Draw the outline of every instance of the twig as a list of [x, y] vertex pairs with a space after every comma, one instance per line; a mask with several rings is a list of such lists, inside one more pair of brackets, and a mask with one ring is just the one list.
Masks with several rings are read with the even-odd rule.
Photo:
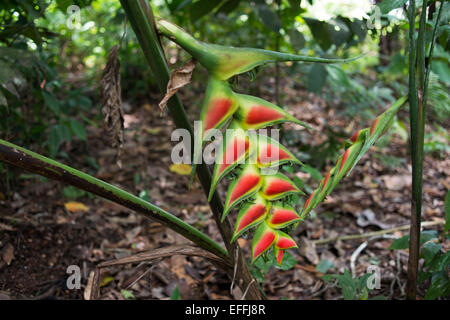
[[[336, 242], [340, 240], [343, 241], [350, 240], [367, 238], [393, 232], [402, 230], [406, 230], [410, 228], [410, 224], [393, 228], [372, 232], [360, 234], [348, 235], [344, 236], [321, 239], [311, 242], [316, 245], [326, 244], [332, 242]], [[422, 227], [424, 227], [444, 224], [444, 221], [429, 221], [422, 223]]]
[[368, 243], [368, 241], [365, 241], [355, 250], [351, 256], [350, 267], [351, 269], [352, 277], [355, 277], [355, 264], [356, 260], [362, 251], [367, 247]]

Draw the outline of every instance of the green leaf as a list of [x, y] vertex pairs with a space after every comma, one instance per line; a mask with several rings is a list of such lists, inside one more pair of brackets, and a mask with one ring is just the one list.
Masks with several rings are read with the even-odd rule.
[[194, 3], [189, 9], [190, 18], [193, 23], [194, 23], [198, 20], [212, 11], [219, 5], [220, 5], [222, 1], [216, 0], [199, 0]]
[[221, 5], [217, 11], [217, 13], [221, 13], [228, 14], [230, 13], [237, 8], [241, 0], [229, 0], [225, 2]]
[[447, 272], [445, 271], [441, 271], [443, 272], [438, 272], [434, 274], [433, 274], [430, 287], [428, 289], [425, 295], [425, 300], [433, 300], [438, 298], [439, 297], [445, 297], [449, 295], [450, 295], [450, 283]]
[[63, 193], [64, 197], [69, 198], [67, 199], [75, 200], [86, 195], [86, 193], [85, 191], [72, 186], [68, 186], [63, 188]]
[[311, 68], [308, 77], [308, 87], [309, 91], [316, 93], [320, 92], [324, 86], [326, 81], [327, 75], [327, 71], [325, 67], [323, 65], [319, 64], [314, 64]]
[[408, 0], [385, 0], [378, 4], [378, 6], [382, 14], [387, 14], [391, 11], [398, 8], [403, 6]]
[[[285, 252], [283, 258], [281, 265], [279, 268], [282, 270], [289, 270], [293, 268], [298, 262], [289, 252]], [[273, 251], [271, 255], [272, 261], [272, 262], [275, 266], [277, 264], [276, 259], [273, 253]]]
[[321, 273], [325, 273], [329, 270], [333, 268], [334, 268], [334, 264], [329, 260], [327, 259], [322, 259], [318, 264], [316, 267], [316, 270]]
[[281, 20], [277, 14], [273, 11], [270, 8], [270, 7], [265, 4], [259, 4], [257, 8], [258, 15], [264, 25], [265, 26], [269, 29], [278, 34], [281, 28], [282, 28], [282, 24]]
[[124, 299], [128, 300], [132, 300], [136, 299], [136, 298], [132, 292], [128, 290], [121, 290], [120, 292]]
[[42, 93], [44, 100], [45, 104], [55, 115], [59, 116], [61, 112], [60, 107], [60, 102], [51, 94], [45, 91], [42, 91]]
[[296, 29], [292, 29], [288, 31], [290, 42], [295, 51], [298, 51], [305, 47], [306, 41], [304, 37], [303, 34]]
[[178, 285], [177, 285], [172, 292], [170, 296], [170, 300], [181, 300], [181, 296], [180, 291]]
[[[395, 240], [388, 249], [394, 250], [398, 250], [405, 249], [409, 248], [409, 235], [405, 235], [405, 236]], [[437, 239], [438, 235], [436, 231], [434, 230], [428, 230], [422, 232], [420, 238], [420, 244], [422, 245], [427, 242], [433, 239]]]
[[332, 45], [332, 41], [329, 34], [326, 22], [320, 21], [315, 19], [307, 18], [303, 18], [304, 20], [307, 24], [314, 38], [314, 39], [324, 51], [327, 51], [331, 46]]
[[76, 136], [82, 140], [86, 141], [87, 140], [86, 136], [86, 132], [85, 128], [82, 123], [77, 120], [73, 119], [71, 120], [70, 121], [70, 126], [72, 130], [72, 131]]

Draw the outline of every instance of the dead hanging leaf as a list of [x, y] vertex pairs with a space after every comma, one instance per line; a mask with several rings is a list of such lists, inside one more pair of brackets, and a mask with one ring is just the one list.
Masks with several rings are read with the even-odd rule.
[[89, 208], [82, 203], [78, 202], [68, 202], [64, 204], [64, 205], [67, 210], [71, 212], [78, 212], [80, 211], [85, 212], [89, 210]]
[[120, 76], [120, 62], [118, 58], [118, 46], [116, 45], [110, 50], [107, 63], [100, 82], [101, 86], [101, 97], [102, 111], [107, 132], [110, 137], [112, 146], [117, 148], [116, 161], [119, 167], [121, 167], [121, 163], [120, 158], [124, 141], [124, 116], [122, 106]]
[[190, 174], [192, 170], [192, 166], [190, 165], [184, 164], [180, 163], [182, 164], [172, 164], [169, 168], [170, 171], [176, 173], [180, 175], [190, 175]]
[[164, 97], [159, 104], [159, 107], [161, 110], [162, 113], [169, 99], [181, 88], [186, 85], [190, 83], [192, 74], [196, 64], [196, 59], [190, 59], [189, 61], [171, 73], [170, 79], [167, 86], [166, 93]]

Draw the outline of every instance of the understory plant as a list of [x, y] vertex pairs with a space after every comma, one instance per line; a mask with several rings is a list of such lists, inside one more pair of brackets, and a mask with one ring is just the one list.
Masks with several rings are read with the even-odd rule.
[[[169, 254], [185, 254], [200, 255], [220, 266], [243, 291], [246, 298], [263, 300], [264, 296], [250, 272], [235, 239], [254, 228], [251, 261], [273, 250], [277, 263], [282, 264], [284, 250], [298, 246], [289, 234], [316, 206], [326, 198], [343, 178], [349, 175], [356, 164], [368, 150], [389, 128], [397, 112], [407, 99], [402, 97], [376, 118], [370, 127], [358, 131], [345, 142], [345, 151], [337, 159], [336, 164], [304, 202], [304, 206], [298, 209], [294, 195], [301, 196], [306, 195], [291, 179], [279, 171], [280, 166], [288, 163], [301, 166], [301, 162], [286, 148], [271, 137], [257, 133], [256, 130], [286, 122], [290, 122], [309, 127], [283, 109], [263, 99], [235, 92], [228, 83], [231, 78], [266, 63], [293, 61], [321, 63], [349, 62], [354, 59], [329, 59], [301, 56], [258, 49], [227, 47], [204, 43], [197, 40], [177, 26], [165, 20], [156, 20], [147, 1], [120, 1], [136, 35], [154, 75], [161, 93], [165, 90], [170, 76], [158, 33], [177, 43], [208, 71], [209, 77], [200, 115], [201, 124], [190, 144], [194, 147], [192, 175], [196, 173], [208, 198], [213, 215], [225, 244], [225, 248], [205, 234], [168, 212], [130, 193], [63, 164], [0, 139], [0, 160], [7, 163], [41, 175], [67, 183], [130, 208], [165, 225], [195, 243], [203, 252], [178, 249]], [[201, 161], [203, 145], [227, 125], [229, 130], [220, 143], [212, 176], [206, 164]], [[177, 94], [168, 100], [168, 110], [176, 126], [194, 133]], [[224, 206], [215, 188], [224, 176], [232, 177]], [[238, 208], [237, 218], [233, 228], [229, 223], [228, 214]]]
[[279, 166], [287, 163], [303, 165], [289, 150], [270, 137], [257, 133], [256, 130], [286, 122], [292, 122], [310, 128], [307, 124], [300, 121], [281, 108], [260, 98], [234, 92], [228, 82], [230, 78], [265, 63], [283, 61], [302, 61], [328, 63], [346, 61], [303, 57], [258, 49], [226, 47], [200, 42], [179, 27], [165, 20], [159, 20], [157, 24], [159, 31], [165, 36], [179, 45], [195, 58], [210, 74], [200, 113], [201, 124], [195, 135], [194, 166], [202, 160], [202, 146], [214, 135], [220, 136], [218, 129], [230, 124], [216, 154], [214, 170], [208, 199], [211, 199], [217, 185], [225, 176], [232, 175], [232, 181], [229, 185], [222, 216], [222, 222], [235, 207], [239, 209], [231, 242], [254, 227], [252, 244], [252, 262], [272, 248], [279, 265], [281, 265], [284, 251], [298, 246], [288, 233], [292, 227], [305, 219], [310, 211], [326, 198], [344, 176], [348, 175], [364, 154], [390, 126], [398, 109], [404, 104], [406, 98], [401, 98], [374, 121], [370, 128], [359, 130], [347, 141], [345, 151], [338, 159], [335, 166], [320, 183], [317, 189], [313, 191], [300, 210], [295, 209], [296, 204], [292, 195], [306, 195], [293, 181], [279, 171]]

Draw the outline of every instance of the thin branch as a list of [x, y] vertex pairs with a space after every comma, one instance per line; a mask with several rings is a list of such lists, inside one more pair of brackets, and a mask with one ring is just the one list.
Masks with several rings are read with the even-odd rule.
[[[370, 237], [392, 233], [398, 231], [405, 230], [409, 229], [411, 225], [409, 224], [393, 228], [381, 230], [379, 231], [371, 232], [360, 234], [347, 235], [338, 237], [327, 238], [314, 241], [311, 242], [316, 245], [320, 245], [327, 244], [332, 242], [352, 240], [369, 238]], [[422, 223], [422, 227], [440, 225], [446, 223], [442, 221], [430, 221]]]

